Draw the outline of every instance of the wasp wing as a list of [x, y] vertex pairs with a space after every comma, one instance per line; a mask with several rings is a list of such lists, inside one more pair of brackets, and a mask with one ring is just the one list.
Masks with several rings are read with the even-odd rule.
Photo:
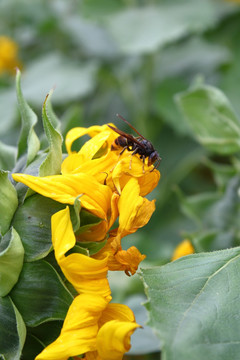
[[107, 126], [110, 128], [121, 136], [122, 136], [137, 144], [142, 148], [145, 149], [144, 145], [140, 142], [134, 137], [133, 136], [122, 131], [110, 125]]

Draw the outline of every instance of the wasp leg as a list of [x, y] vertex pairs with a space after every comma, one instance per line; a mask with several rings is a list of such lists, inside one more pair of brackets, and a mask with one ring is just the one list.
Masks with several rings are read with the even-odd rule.
[[118, 156], [118, 158], [116, 164], [116, 165], [114, 165], [112, 169], [109, 171], [112, 172], [113, 171], [117, 164], [119, 160], [120, 157], [128, 147], [126, 145], [121, 151]]
[[125, 146], [121, 151], [119, 155], [119, 157], [123, 154], [126, 149], [128, 149], [128, 146]]
[[132, 166], [132, 158], [138, 151], [138, 149], [136, 149], [132, 152], [129, 165], [129, 169], [131, 170]]
[[145, 173], [145, 167], [144, 169], [145, 161], [145, 157], [146, 156], [142, 155], [142, 162], [143, 160], [142, 168], [142, 172]]

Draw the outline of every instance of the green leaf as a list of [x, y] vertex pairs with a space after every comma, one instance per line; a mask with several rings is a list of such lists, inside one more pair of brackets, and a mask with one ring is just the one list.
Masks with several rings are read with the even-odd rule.
[[13, 227], [9, 232], [4, 235], [0, 241], [0, 296], [4, 296], [8, 294], [17, 281], [22, 268], [24, 256], [24, 249], [20, 238], [18, 234]]
[[[40, 56], [29, 64], [24, 74], [23, 85], [27, 99], [35, 104], [40, 104], [40, 99], [43, 99], [48, 91], [56, 84], [56, 88], [53, 101], [60, 105], [68, 103], [75, 100], [79, 103], [79, 99], [88, 95], [93, 91], [96, 85], [96, 79], [99, 66], [98, 61], [89, 59], [84, 62], [75, 61], [77, 62], [70, 61], [70, 56], [63, 57], [60, 53], [55, 52], [51, 52], [48, 56], [45, 52], [44, 56]], [[44, 74], [44, 76], [39, 76], [39, 74]], [[33, 79], [37, 79], [37, 81], [33, 81]]]
[[33, 161], [40, 147], [40, 143], [38, 138], [34, 130], [34, 126], [36, 125], [37, 121], [37, 116], [29, 106], [25, 100], [22, 93], [21, 86], [21, 74], [20, 70], [17, 70], [16, 79], [16, 84], [17, 96], [19, 108], [21, 114], [22, 122], [22, 128], [19, 140], [18, 147], [18, 158], [27, 152], [27, 165]]
[[116, 14], [112, 14], [110, 18], [107, 18], [108, 22], [108, 28], [113, 37], [116, 41], [121, 51], [128, 54], [135, 54], [150, 53], [155, 51], [159, 48], [164, 46], [185, 36], [190, 33], [199, 33], [211, 27], [219, 20], [223, 13], [229, 9], [230, 5], [222, 3], [215, 4], [207, 0], [202, 0], [201, 3], [196, 1], [188, 1], [174, 4], [170, 3], [153, 6], [143, 6], [136, 8], [131, 7]]
[[45, 100], [42, 111], [42, 115], [44, 128], [49, 144], [49, 149], [47, 157], [41, 165], [39, 171], [39, 175], [42, 176], [52, 175], [59, 174], [61, 170], [62, 154], [62, 136], [57, 129], [59, 127], [59, 123], [54, 113], [53, 113], [50, 101], [53, 91], [50, 91]]
[[51, 199], [42, 196], [38, 194], [34, 194], [34, 195], [26, 199], [24, 203], [18, 208], [14, 216], [12, 224], [19, 234], [21, 238], [25, 251], [25, 261], [34, 261], [42, 258], [46, 256], [52, 248], [51, 233], [51, 216], [58, 211], [62, 210], [66, 206]]
[[21, 360], [24, 360], [35, 359], [35, 358], [44, 348], [44, 347], [39, 340], [35, 337], [31, 335], [27, 334], [26, 340], [24, 345], [21, 357]]
[[63, 284], [58, 274], [50, 264], [42, 260], [30, 263], [25, 263], [22, 270], [19, 280], [11, 292], [10, 295], [21, 314], [27, 326], [36, 326], [44, 322], [51, 320], [64, 320], [69, 307], [73, 299], [72, 296]]
[[204, 358], [214, 360], [239, 360], [240, 343], [239, 320], [240, 304], [238, 300], [240, 289], [239, 277], [240, 265], [240, 247], [209, 253], [196, 254], [187, 256], [161, 267], [142, 269], [142, 275], [148, 299], [147, 307], [150, 317], [149, 325], [153, 327], [162, 341], [162, 357], [167, 360], [184, 360], [189, 359], [200, 360]]
[[185, 118], [192, 130], [195, 136], [199, 142], [210, 150], [217, 153], [227, 155], [240, 151], [240, 121], [236, 116], [226, 96], [219, 90], [213, 87], [205, 85], [199, 85], [179, 94], [176, 98], [178, 104]]
[[17, 309], [9, 297], [0, 298], [0, 335], [1, 333], [0, 340], [0, 357], [6, 360], [13, 360], [20, 359], [23, 345], [25, 340], [26, 332], [25, 325], [21, 316]]
[[0, 169], [5, 170], [12, 170], [15, 164], [17, 155], [17, 150], [15, 147], [7, 145], [0, 141]]
[[1, 211], [0, 222], [0, 232], [3, 236], [8, 230], [13, 216], [16, 209], [18, 205], [18, 202], [17, 193], [14, 187], [8, 178], [8, 172], [6, 171], [0, 170], [0, 207]]

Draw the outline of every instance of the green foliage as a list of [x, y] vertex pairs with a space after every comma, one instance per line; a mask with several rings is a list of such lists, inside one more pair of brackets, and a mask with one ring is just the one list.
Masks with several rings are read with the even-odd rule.
[[[21, 359], [33, 359], [43, 347], [55, 339], [60, 331], [62, 321], [53, 318], [63, 319], [71, 297], [56, 274], [47, 262], [52, 263], [50, 216], [65, 206], [35, 194], [21, 184], [10, 184], [7, 171], [21, 172], [39, 176], [61, 173], [62, 149], [61, 127], [63, 136], [72, 126], [85, 126], [114, 122], [124, 131], [131, 133], [130, 129], [115, 118], [116, 113], [122, 114], [147, 138], [152, 141], [162, 158], [160, 167], [161, 179], [157, 189], [150, 196], [156, 199], [156, 210], [148, 226], [130, 237], [141, 252], [147, 255], [148, 266], [167, 264], [175, 247], [183, 238], [189, 238], [198, 254], [152, 270], [142, 270], [150, 299], [149, 312], [152, 327], [157, 331], [163, 346], [163, 360], [206, 357], [214, 360], [237, 358], [238, 311], [237, 302], [239, 291], [237, 280], [237, 254], [239, 243], [239, 147], [240, 143], [239, 60], [240, 6], [225, 0], [164, 0], [150, 1], [96, 0], [70, 1], [60, 0], [27, 2], [23, 0], [3, 0], [0, 4], [0, 33], [12, 36], [19, 46], [19, 57], [22, 64], [22, 79], [17, 71], [17, 88], [18, 112], [14, 78], [7, 74], [0, 74], [0, 170], [0, 200], [1, 250], [8, 243], [8, 251], [15, 249], [14, 242], [21, 242], [25, 251], [23, 273], [8, 297], [0, 297], [0, 357], [9, 360], [20, 358], [26, 331], [15, 305], [27, 323], [26, 339]], [[41, 271], [48, 274], [43, 293], [54, 283], [53, 299], [57, 298], [56, 307], [43, 300], [45, 308], [32, 308], [28, 315], [24, 304], [36, 306], [35, 296], [42, 296], [33, 282], [39, 283]], [[79, 235], [101, 221], [77, 206], [70, 208], [75, 231]], [[140, 281], [133, 276], [130, 287], [116, 277], [114, 281], [114, 297], [124, 301], [142, 291]], [[79, 253], [93, 254], [101, 249], [105, 242], [77, 244]], [[18, 269], [12, 269], [11, 276], [18, 279], [22, 254], [17, 263]], [[31, 295], [32, 303], [25, 295], [11, 297], [21, 291], [21, 287]], [[57, 306], [62, 291], [66, 304], [59, 310]], [[141, 307], [139, 297], [134, 297], [133, 309]], [[158, 347], [149, 341], [148, 352], [155, 351]], [[133, 350], [134, 354], [140, 353], [139, 340]], [[33, 323], [37, 312], [39, 322], [48, 320], [43, 324]], [[43, 124], [36, 121], [42, 111]], [[27, 271], [32, 274], [28, 283], [26, 276]], [[61, 274], [57, 264], [53, 263], [54, 268]], [[182, 327], [177, 332], [178, 318]], [[219, 253], [214, 250], [232, 248]], [[51, 98], [50, 88], [54, 88], [54, 94]], [[32, 271], [39, 266], [39, 273]], [[208, 276], [210, 281], [202, 285]], [[20, 110], [21, 120], [16, 116]], [[44, 319], [45, 310], [49, 317]]]
[[21, 115], [22, 121], [22, 125], [21, 134], [19, 138], [18, 149], [18, 158], [26, 152], [27, 152], [27, 165], [33, 161], [38, 152], [40, 148], [40, 142], [34, 130], [34, 126], [36, 125], [37, 121], [37, 116], [29, 106], [25, 100], [22, 93], [20, 81], [21, 81], [21, 75], [20, 70], [17, 70], [16, 79], [16, 88], [19, 110]]
[[208, 86], [200, 85], [193, 88], [177, 97], [179, 105], [189, 125], [192, 129], [199, 142], [210, 150], [219, 154], [229, 155], [240, 151], [240, 121], [234, 113], [228, 100], [222, 92], [215, 88]]
[[4, 360], [20, 358], [22, 350], [26, 335], [26, 330], [25, 325], [21, 316], [15, 305], [13, 303], [10, 298], [11, 297], [0, 297], [0, 328], [1, 332], [0, 343], [0, 355]]
[[188, 256], [161, 267], [142, 269], [142, 275], [148, 299], [146, 306], [150, 315], [149, 325], [153, 327], [162, 341], [162, 353], [164, 359], [173, 360], [197, 359], [207, 358], [224, 360], [228, 359], [237, 360], [239, 356], [239, 307], [237, 299], [240, 291], [238, 275], [240, 264], [239, 258], [240, 254], [240, 247], [231, 249]]
[[17, 193], [14, 187], [8, 178], [8, 172], [1, 170], [0, 171], [0, 206], [1, 210], [0, 223], [0, 234], [5, 234], [8, 230], [14, 213], [16, 209], [18, 204]]
[[24, 249], [20, 238], [18, 234], [13, 227], [10, 231], [3, 236], [0, 243], [0, 296], [4, 296], [7, 295], [18, 280], [19, 275], [22, 269], [23, 263], [24, 253]]
[[64, 320], [68, 309], [73, 299], [73, 298], [60, 279], [59, 275], [57, 273], [49, 263], [40, 260], [40, 261], [24, 264], [19, 280], [10, 294], [13, 301], [19, 310], [26, 325], [29, 326], [34, 327], [44, 322], [51, 320]]

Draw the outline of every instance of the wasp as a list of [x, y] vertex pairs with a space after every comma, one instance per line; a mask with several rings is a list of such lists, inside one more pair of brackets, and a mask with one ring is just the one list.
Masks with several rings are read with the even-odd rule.
[[131, 127], [131, 129], [135, 131], [139, 136], [136, 137], [130, 134], [128, 134], [108, 124], [109, 127], [121, 136], [117, 137], [111, 147], [111, 150], [116, 150], [120, 147], [122, 149], [119, 155], [123, 154], [125, 150], [132, 152], [129, 167], [131, 170], [132, 156], [139, 153], [140, 158], [143, 162], [143, 173], [144, 169], [145, 159], [148, 158], [148, 166], [154, 165], [154, 168], [150, 171], [152, 171], [158, 167], [161, 161], [161, 158], [158, 153], [154, 148], [151, 142], [143, 136], [125, 119], [121, 115], [117, 114], [117, 118], [118, 117]]

